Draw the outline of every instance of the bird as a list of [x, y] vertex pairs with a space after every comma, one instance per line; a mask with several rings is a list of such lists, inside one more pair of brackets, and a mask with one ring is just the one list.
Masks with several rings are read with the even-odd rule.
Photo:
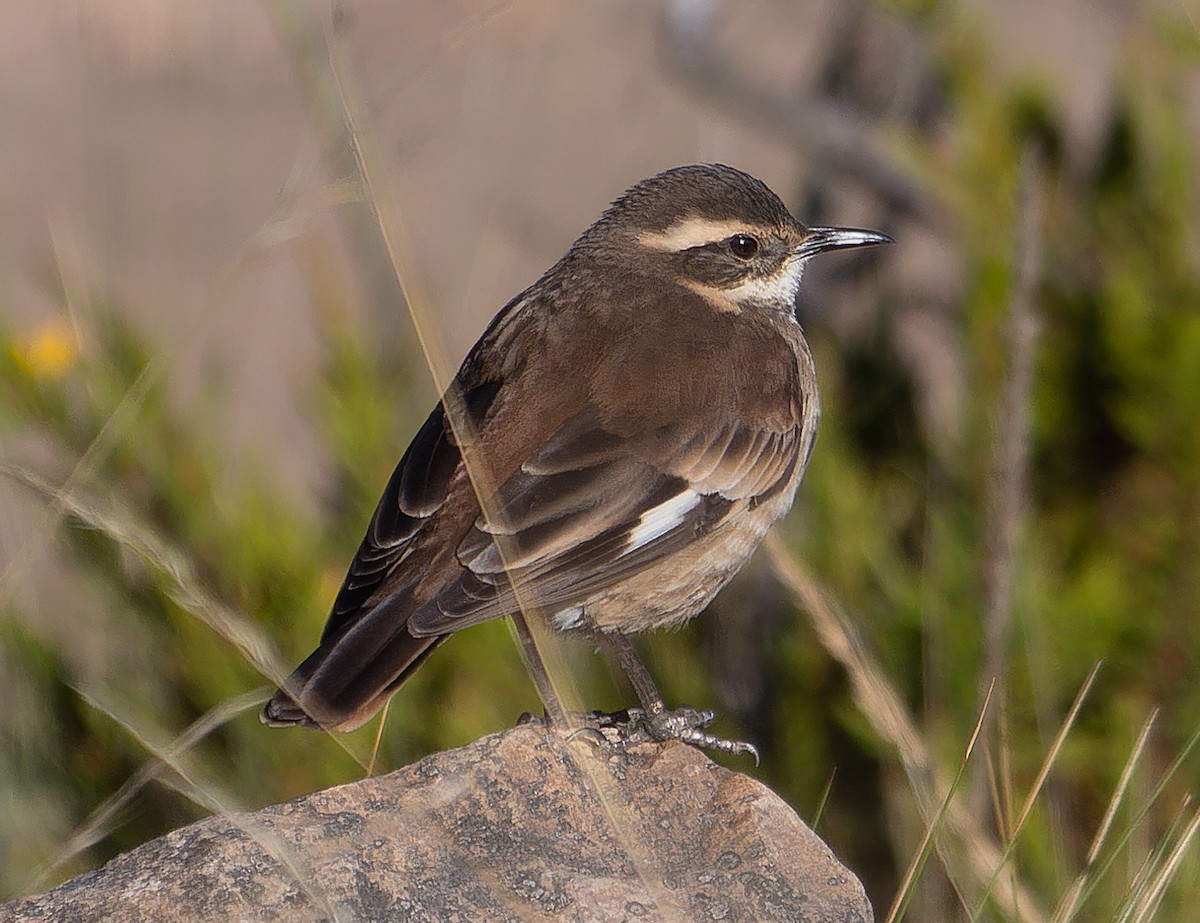
[[642, 703], [633, 712], [650, 735], [738, 753], [754, 747], [707, 733], [714, 715], [685, 707], [668, 709], [630, 636], [683, 623], [702, 611], [748, 560], [774, 523], [789, 510], [813, 448], [819, 413], [815, 363], [795, 313], [805, 263], [820, 252], [892, 242], [886, 233], [855, 228], [804, 226], [762, 180], [722, 163], [677, 166], [636, 183], [617, 198], [550, 269], [498, 311], [394, 469], [336, 598], [317, 647], [264, 706], [262, 723], [349, 731], [368, 721], [441, 643], [456, 631], [521, 610], [563, 632], [583, 634], [613, 652]]

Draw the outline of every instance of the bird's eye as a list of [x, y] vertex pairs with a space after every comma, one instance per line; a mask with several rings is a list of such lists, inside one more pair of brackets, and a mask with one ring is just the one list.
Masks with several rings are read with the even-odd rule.
[[737, 257], [741, 259], [750, 259], [759, 251], [759, 243], [755, 238], [744, 234], [738, 234], [731, 237], [727, 242], [732, 253]]

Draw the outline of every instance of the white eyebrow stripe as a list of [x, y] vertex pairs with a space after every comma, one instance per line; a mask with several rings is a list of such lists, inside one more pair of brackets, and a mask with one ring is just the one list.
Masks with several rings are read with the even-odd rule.
[[740, 233], [746, 233], [758, 236], [765, 236], [768, 232], [764, 229], [750, 227], [745, 222], [732, 220], [720, 221], [693, 216], [680, 220], [661, 232], [643, 232], [638, 235], [638, 241], [644, 245], [656, 249], [672, 252], [678, 252], [712, 242], [726, 239]]
[[662, 503], [649, 509], [640, 516], [637, 524], [630, 532], [628, 546], [622, 551], [622, 555], [630, 553], [667, 533], [681, 523], [689, 512], [700, 502], [700, 495], [692, 489], [686, 489]]

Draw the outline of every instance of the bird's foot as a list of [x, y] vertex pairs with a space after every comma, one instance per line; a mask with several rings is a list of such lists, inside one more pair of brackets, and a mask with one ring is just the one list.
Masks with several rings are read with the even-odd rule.
[[[689, 706], [681, 706], [674, 709], [648, 709], [631, 707], [614, 712], [595, 711], [573, 716], [576, 726], [571, 737], [593, 738], [597, 743], [615, 746], [623, 749], [643, 743], [677, 740], [701, 749], [718, 751], [735, 755], [750, 754], [758, 766], [761, 758], [758, 749], [751, 743], [724, 739], [710, 733], [706, 730], [717, 718], [712, 710], [699, 710]], [[527, 712], [518, 717], [517, 724], [552, 724], [548, 716], [537, 716]]]
[[746, 753], [751, 754], [757, 767], [760, 757], [757, 748], [748, 742], [727, 740], [710, 733], [706, 730], [715, 720], [715, 713], [710, 710], [698, 710], [689, 706], [681, 706], [674, 709], [649, 710], [637, 708], [628, 709], [629, 725], [633, 730], [633, 737], [641, 732], [648, 738], [656, 741], [677, 740], [702, 749], [711, 750], [737, 755]]
[[625, 747], [653, 741], [677, 740], [699, 748], [737, 755], [747, 753], [753, 756], [757, 767], [759, 763], [759, 752], [755, 746], [747, 742], [728, 740], [709, 733], [706, 729], [715, 721], [715, 713], [710, 710], [698, 710], [689, 706], [682, 706], [674, 709], [647, 709], [632, 707], [613, 713], [595, 712], [581, 716], [584, 732], [598, 732], [609, 742]]

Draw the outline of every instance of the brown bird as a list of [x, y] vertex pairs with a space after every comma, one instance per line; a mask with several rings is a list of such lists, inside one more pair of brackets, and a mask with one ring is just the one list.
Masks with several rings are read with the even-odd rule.
[[[450, 633], [522, 609], [548, 619], [559, 630], [589, 633], [613, 649], [646, 709], [638, 718], [651, 735], [737, 751], [752, 749], [704, 733], [712, 713], [669, 712], [627, 635], [678, 624], [697, 615], [748, 560], [773, 524], [789, 509], [811, 451], [819, 412], [814, 362], [795, 316], [795, 300], [806, 260], [820, 252], [891, 241], [875, 231], [803, 226], [764, 183], [727, 165], [692, 165], [671, 169], [638, 183], [618, 198], [543, 277], [504, 306], [469, 353], [449, 390], [416, 435], [392, 476], [333, 606], [319, 645], [262, 711], [264, 723], [350, 730], [367, 721]], [[471, 431], [467, 470], [459, 442], [463, 424]]]

